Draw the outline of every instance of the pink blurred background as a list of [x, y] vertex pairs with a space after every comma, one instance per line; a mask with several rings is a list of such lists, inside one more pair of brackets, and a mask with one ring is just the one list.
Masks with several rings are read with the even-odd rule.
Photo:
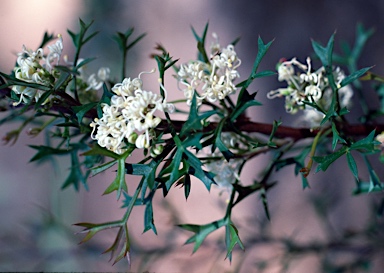
[[[157, 66], [149, 56], [159, 41], [181, 63], [196, 57], [196, 47], [190, 26], [200, 33], [209, 20], [209, 42], [213, 31], [219, 35], [222, 46], [240, 35], [242, 39], [235, 49], [242, 60], [240, 76], [247, 77], [257, 52], [257, 39], [260, 34], [265, 42], [276, 39], [260, 68], [273, 70], [279, 59], [297, 56], [301, 60], [312, 53], [310, 38], [325, 43], [333, 32], [337, 30], [336, 40], [353, 41], [356, 23], [361, 21], [367, 27], [376, 27], [376, 33], [365, 52], [368, 56], [361, 60], [361, 66], [376, 65], [375, 69], [378, 73], [384, 70], [383, 59], [384, 46], [382, 42], [384, 19], [384, 4], [374, 0], [342, 2], [338, 1], [224, 1], [214, 0], [176, 1], [168, 0], [114, 1], [36, 0], [32, 1], [2, 0], [0, 4], [0, 71], [10, 73], [16, 60], [15, 54], [20, 51], [23, 44], [31, 48], [39, 46], [44, 30], [64, 35], [64, 53], [72, 56], [73, 48], [66, 29], [78, 30], [78, 17], [87, 22], [96, 20], [92, 29], [102, 31], [83, 52], [83, 57], [99, 57], [89, 68], [92, 73], [100, 66], [109, 66], [113, 77], [119, 75], [117, 47], [110, 37], [117, 31], [123, 32], [130, 27], [135, 27], [134, 37], [146, 31], [147, 35], [128, 57], [128, 73], [132, 78]], [[81, 230], [71, 225], [77, 222], [99, 222], [120, 219], [123, 212], [114, 195], [100, 196], [113, 178], [113, 173], [103, 174], [90, 179], [88, 192], [83, 188], [77, 193], [72, 187], [61, 192], [60, 187], [70, 163], [67, 158], [58, 158], [56, 170], [50, 162], [38, 166], [28, 162], [35, 152], [26, 145], [44, 144], [44, 136], [32, 138], [24, 133], [15, 146], [0, 146], [0, 218], [0, 271], [100, 271], [199, 272], [233, 272], [241, 264], [240, 272], [250, 272], [261, 258], [274, 262], [274, 257], [282, 251], [281, 246], [271, 244], [252, 246], [244, 252], [236, 251], [232, 267], [224, 260], [225, 254], [216, 243], [224, 233], [218, 232], [211, 236], [208, 244], [191, 257], [192, 245], [181, 246], [191, 234], [178, 230], [174, 225], [180, 223], [204, 224], [223, 216], [226, 197], [215, 187], [209, 194], [199, 182], [193, 184], [191, 196], [186, 202], [182, 190], [174, 189], [164, 201], [160, 194], [156, 197], [155, 220], [160, 235], [156, 236], [149, 232], [143, 234], [143, 208], [136, 208], [130, 223], [131, 240], [140, 247], [133, 246], [131, 270], [124, 261], [112, 266], [108, 261], [108, 255], [99, 255], [112, 242], [114, 233], [97, 236], [86, 245], [77, 245], [83, 236], [74, 234]], [[337, 181], [321, 173], [309, 177], [312, 189], [302, 191], [300, 178], [294, 176], [292, 167], [273, 176], [280, 184], [268, 194], [272, 217], [272, 223], [266, 223], [264, 212], [258, 196], [250, 197], [235, 209], [234, 218], [244, 243], [254, 238], [264, 226], [272, 236], [294, 236], [300, 241], [326, 238], [322, 224], [315, 215], [310, 201], [316, 197], [333, 205], [329, 220], [336, 230], [347, 228], [359, 228], [365, 222], [370, 200], [369, 196], [351, 197], [350, 193], [354, 185], [352, 174], [344, 171]], [[267, 122], [282, 118], [285, 125], [290, 125], [294, 119], [285, 115], [282, 101], [267, 101], [265, 94], [280, 85], [273, 77], [256, 81], [252, 88], [259, 91], [257, 99], [266, 105], [249, 113], [254, 121]], [[317, 255], [313, 254], [294, 261], [291, 272], [321, 272]], [[268, 157], [263, 157], [249, 164], [242, 181], [250, 181], [266, 166]], [[172, 99], [181, 97], [170, 73], [165, 84]], [[156, 76], [148, 76], [147, 90], [158, 90]], [[162, 251], [176, 250], [157, 259], [158, 254], [149, 252], [156, 247], [165, 247]], [[340, 174], [340, 168], [346, 168], [345, 162], [340, 162], [328, 171]], [[16, 126], [8, 124], [0, 127], [1, 136]], [[277, 263], [266, 272], [280, 272], [281, 264]], [[179, 220], [173, 217], [169, 206], [176, 209]], [[381, 263], [374, 263], [379, 268]]]

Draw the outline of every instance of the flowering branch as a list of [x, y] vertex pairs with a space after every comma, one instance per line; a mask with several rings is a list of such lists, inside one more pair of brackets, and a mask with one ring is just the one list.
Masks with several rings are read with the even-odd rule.
[[[127, 43], [134, 29], [114, 36], [122, 53], [121, 80], [113, 81], [108, 67], [100, 67], [97, 72], [88, 75], [85, 67], [93, 58], [82, 59], [80, 53], [84, 44], [89, 42], [98, 32], [85, 36], [91, 25], [80, 20], [80, 32], [68, 31], [76, 49], [74, 59], [63, 58], [63, 35], [58, 35], [55, 43], [48, 45], [54, 36], [45, 34], [41, 48], [34, 51], [24, 46], [18, 55], [16, 67], [10, 75], [0, 72], [1, 108], [11, 113], [0, 124], [23, 117], [24, 122], [18, 130], [6, 136], [6, 141], [15, 140], [26, 124], [36, 124], [40, 127], [30, 129], [34, 136], [44, 130], [49, 132], [53, 140], [52, 145], [30, 146], [38, 151], [31, 161], [37, 161], [56, 155], [69, 155], [72, 163], [70, 173], [63, 184], [63, 188], [73, 185], [76, 190], [81, 183], [87, 190], [87, 178], [117, 167], [116, 177], [105, 190], [104, 194], [116, 193], [117, 200], [123, 199], [124, 216], [119, 220], [100, 224], [78, 223], [86, 234], [83, 243], [100, 231], [110, 228], [118, 228], [115, 241], [106, 252], [117, 253], [114, 263], [126, 257], [129, 263], [130, 243], [128, 229], [129, 217], [134, 206], [145, 205], [144, 232], [151, 230], [157, 235], [153, 210], [153, 197], [160, 191], [165, 197], [174, 186], [183, 186], [186, 200], [191, 190], [193, 176], [209, 190], [213, 185], [224, 189], [230, 197], [222, 218], [203, 225], [181, 224], [177, 226], [193, 233], [186, 243], [194, 243], [195, 252], [209, 234], [221, 228], [225, 228], [226, 257], [231, 260], [235, 246], [244, 246], [232, 217], [234, 206], [252, 194], [259, 193], [268, 219], [270, 215], [266, 193], [277, 184], [270, 181], [274, 172], [289, 165], [294, 165], [295, 174], [301, 176], [303, 188], [309, 187], [307, 176], [313, 164], [317, 164], [317, 171], [324, 171], [340, 157], [346, 157], [349, 169], [358, 183], [355, 193], [382, 192], [383, 184], [371, 165], [368, 156], [379, 152], [382, 144], [384, 125], [374, 121], [384, 113], [384, 104], [372, 116], [365, 110], [365, 123], [350, 125], [346, 117], [352, 107], [350, 102], [354, 92], [353, 85], [372, 68], [356, 69], [356, 60], [364, 43], [355, 44], [354, 56], [345, 55], [345, 60], [354, 59], [348, 75], [333, 62], [334, 34], [325, 47], [312, 40], [312, 46], [322, 66], [315, 69], [309, 56], [304, 64], [295, 58], [280, 61], [277, 69], [278, 80], [287, 86], [267, 92], [268, 99], [285, 97], [285, 109], [288, 114], [304, 113], [299, 120], [302, 127], [289, 127], [277, 122], [268, 124], [252, 121], [245, 115], [249, 107], [262, 107], [248, 88], [257, 78], [276, 75], [273, 71], [258, 71], [261, 62], [272, 43], [258, 39], [258, 50], [251, 74], [241, 82], [238, 69], [242, 62], [235, 49], [237, 40], [223, 47], [214, 32], [211, 45], [206, 47], [208, 23], [200, 37], [193, 28], [199, 53], [197, 59], [180, 64], [161, 46], [157, 46], [160, 54], [153, 54], [158, 70], [143, 71], [136, 78], [126, 77], [125, 63], [128, 50], [143, 38], [145, 34], [139, 35], [133, 42]], [[240, 176], [246, 162], [262, 153], [271, 153], [270, 163], [253, 183], [244, 185]], [[174, 70], [177, 87], [185, 98], [173, 103], [169, 102], [164, 77], [170, 68]], [[359, 176], [355, 155], [362, 156], [369, 173], [368, 183]], [[172, 114], [179, 110], [176, 105], [184, 101], [189, 108], [185, 120], [174, 120]], [[133, 196], [128, 195], [131, 184], [126, 181], [126, 175], [142, 176]], [[159, 93], [146, 89], [145, 82], [158, 72]], [[130, 155], [136, 150], [142, 151], [143, 158], [138, 162], [130, 163]], [[371, 33], [360, 29], [358, 35], [367, 38]], [[310, 139], [312, 143], [298, 143], [303, 139]], [[237, 93], [237, 100], [230, 97]], [[43, 52], [46, 44], [49, 52]], [[304, 164], [309, 155], [309, 163]]]

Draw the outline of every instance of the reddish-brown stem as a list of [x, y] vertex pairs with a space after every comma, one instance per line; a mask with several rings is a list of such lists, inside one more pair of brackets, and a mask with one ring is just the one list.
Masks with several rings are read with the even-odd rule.
[[[276, 132], [274, 136], [280, 138], [292, 138], [293, 140], [297, 140], [306, 138], [315, 137], [319, 130], [320, 129], [299, 128], [282, 125], [278, 127]], [[359, 124], [354, 124], [356, 125], [339, 126], [338, 130], [348, 136], [362, 137], [366, 136], [375, 129], [377, 133], [384, 131], [384, 124], [371, 124], [367, 125]], [[235, 128], [241, 131], [250, 133], [255, 132], [267, 135], [271, 134], [274, 125], [265, 123], [246, 121], [248, 122], [235, 122], [234, 124]], [[172, 123], [174, 126], [176, 131], [180, 130], [185, 122], [178, 120], [173, 120]], [[215, 129], [219, 125], [215, 122], [211, 122], [208, 126], [204, 128], [204, 131], [211, 131]], [[159, 128], [164, 129], [166, 132], [169, 126], [165, 120], [159, 126]], [[229, 129], [228, 128], [224, 128], [223, 132]]]

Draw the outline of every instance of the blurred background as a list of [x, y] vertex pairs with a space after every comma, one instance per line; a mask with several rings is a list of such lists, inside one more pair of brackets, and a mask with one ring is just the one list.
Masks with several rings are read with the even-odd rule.
[[[280, 183], [267, 194], [273, 221], [267, 222], [259, 197], [250, 197], [235, 209], [234, 219], [247, 250], [235, 252], [232, 265], [225, 259], [225, 252], [219, 242], [223, 233], [215, 233], [199, 251], [191, 256], [192, 245], [182, 245], [191, 234], [177, 229], [176, 224], [183, 223], [203, 224], [222, 217], [227, 196], [214, 188], [210, 194], [198, 183], [193, 186], [190, 198], [185, 202], [183, 190], [174, 189], [166, 199], [158, 197], [155, 218], [159, 235], [155, 236], [149, 232], [143, 234], [143, 209], [137, 207], [129, 224], [132, 240], [132, 268], [124, 261], [112, 266], [107, 255], [99, 255], [112, 243], [114, 232], [101, 234], [85, 244], [77, 245], [83, 235], [75, 234], [81, 230], [71, 225], [78, 222], [100, 222], [120, 219], [123, 212], [114, 196], [101, 196], [113, 177], [113, 173], [97, 176], [89, 181], [89, 192], [82, 188], [78, 193], [72, 188], [60, 190], [70, 163], [66, 157], [58, 159], [55, 166], [48, 162], [39, 166], [28, 162], [34, 153], [27, 145], [40, 145], [44, 143], [44, 136], [33, 138], [24, 133], [15, 146], [0, 145], [0, 246], [0, 271], [62, 271], [205, 272], [283, 272], [285, 264], [290, 264], [286, 272], [325, 272], [321, 259], [330, 253], [311, 251], [280, 258], [285, 246], [271, 238], [293, 238], [302, 243], [325, 240], [343, 234], [345, 230], [353, 232], [365, 226], [370, 219], [370, 209], [376, 197], [372, 195], [354, 197], [350, 194], [355, 185], [351, 173], [340, 171], [346, 169], [346, 162], [339, 162], [327, 171], [338, 174], [338, 178], [320, 173], [310, 175], [311, 189], [302, 190], [300, 178], [294, 176], [292, 167], [279, 172], [273, 178]], [[29, 48], [37, 48], [45, 31], [64, 35], [64, 53], [71, 57], [75, 53], [66, 29], [78, 31], [78, 19], [82, 18], [85, 22], [95, 21], [91, 29], [101, 31], [82, 53], [83, 58], [96, 56], [97, 60], [87, 67], [92, 74], [101, 66], [110, 66], [112, 77], [119, 76], [119, 55], [117, 46], [111, 37], [118, 31], [124, 32], [131, 27], [135, 27], [134, 38], [144, 32], [148, 34], [128, 55], [128, 75], [132, 77], [156, 67], [156, 62], [149, 57], [157, 43], [161, 43], [175, 59], [185, 62], [196, 57], [196, 44], [191, 31], [191, 25], [200, 34], [205, 25], [209, 21], [208, 46], [213, 32], [218, 33], [222, 47], [241, 36], [235, 50], [242, 61], [239, 71], [242, 78], [247, 77], [257, 53], [257, 40], [260, 35], [265, 42], [274, 41], [260, 68], [273, 70], [279, 59], [296, 57], [303, 62], [312, 53], [311, 38], [325, 45], [331, 35], [336, 32], [335, 52], [339, 52], [340, 41], [354, 42], [356, 25], [361, 22], [365, 28], [374, 28], [375, 32], [364, 51], [359, 67], [374, 66], [373, 72], [384, 74], [383, 56], [384, 52], [384, 2], [375, 0], [333, 1], [307, 1], [303, 0], [287, 1], [206, 0], [183, 1], [167, 0], [157, 1], [35, 0], [31, 1], [1, 0], [0, 5], [0, 71], [10, 73], [14, 66], [17, 54], [24, 44]], [[266, 100], [266, 92], [281, 86], [275, 77], [257, 80], [251, 87], [251, 91], [258, 91], [257, 99], [265, 105], [250, 112], [251, 120], [270, 123], [281, 118], [284, 125], [294, 126], [294, 117], [286, 117], [283, 100]], [[242, 181], [251, 181], [267, 164], [267, 157], [249, 163]], [[181, 93], [174, 87], [172, 74], [167, 76], [168, 92], [173, 99], [181, 98]], [[381, 272], [384, 266], [382, 256], [373, 255], [372, 272]], [[144, 86], [148, 90], [158, 90], [157, 76], [149, 76]], [[350, 257], [341, 254], [329, 258], [337, 262], [348, 262]], [[0, 127], [1, 137], [15, 127], [11, 123]], [[377, 98], [370, 88], [366, 94], [372, 97], [371, 106], [379, 105]], [[362, 177], [367, 175], [365, 170], [359, 170]]]

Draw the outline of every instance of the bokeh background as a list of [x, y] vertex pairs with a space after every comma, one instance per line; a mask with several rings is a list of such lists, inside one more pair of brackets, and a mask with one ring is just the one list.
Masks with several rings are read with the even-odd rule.
[[[324, 222], [315, 215], [314, 199], [323, 209], [327, 203], [332, 207], [327, 218], [336, 235], [342, 229], [357, 229], [366, 223], [373, 196], [351, 197], [350, 193], [354, 186], [352, 175], [342, 170], [347, 169], [345, 162], [340, 162], [329, 169], [329, 173], [338, 174], [337, 178], [320, 173], [310, 176], [311, 189], [302, 190], [300, 178], [294, 176], [292, 167], [273, 176], [280, 183], [268, 195], [272, 218], [270, 224], [266, 221], [260, 200], [257, 196], [249, 198], [235, 210], [235, 219], [244, 242], [248, 246], [246, 252], [236, 251], [232, 265], [224, 259], [225, 253], [217, 241], [223, 233], [214, 234], [202, 250], [191, 256], [192, 246], [183, 244], [190, 234], [177, 229], [174, 224], [190, 222], [200, 224], [207, 223], [222, 216], [227, 195], [214, 188], [210, 194], [198, 183], [193, 186], [190, 198], [185, 202], [182, 190], [175, 190], [164, 200], [158, 196], [155, 218], [159, 233], [157, 237], [149, 232], [141, 235], [143, 227], [142, 208], [137, 208], [130, 222], [133, 244], [131, 269], [124, 260], [113, 266], [108, 260], [108, 255], [99, 255], [112, 241], [114, 233], [97, 236], [86, 245], [77, 245], [83, 236], [75, 233], [81, 230], [71, 225], [78, 222], [98, 222], [120, 219], [122, 211], [114, 196], [101, 196], [113, 177], [113, 173], [97, 176], [89, 181], [90, 191], [60, 188], [69, 166], [67, 157], [40, 165], [27, 163], [35, 152], [26, 145], [45, 143], [45, 136], [33, 138], [23, 133], [15, 146], [0, 146], [0, 271], [90, 271], [209, 272], [251, 272], [265, 260], [271, 265], [266, 272], [280, 272], [283, 263], [276, 258], [282, 250], [281, 246], [268, 243], [247, 244], [247, 240], [255, 242], [261, 233], [280, 237], [293, 236], [301, 242], [325, 239]], [[240, 76], [247, 77], [257, 52], [257, 40], [260, 35], [265, 42], [275, 39], [273, 44], [262, 63], [261, 69], [273, 70], [279, 59], [296, 57], [303, 61], [312, 54], [311, 38], [324, 44], [336, 30], [336, 52], [342, 40], [353, 44], [357, 22], [368, 28], [375, 28], [375, 35], [368, 43], [359, 67], [375, 65], [374, 71], [384, 75], [383, 57], [384, 53], [384, 2], [375, 0], [336, 1], [332, 0], [316, 1], [297, 0], [291, 1], [203, 0], [185, 1], [165, 0], [157, 1], [35, 0], [31, 1], [1, 0], [0, 5], [0, 72], [11, 72], [23, 43], [30, 48], [38, 47], [45, 31], [63, 34], [65, 54], [69, 56], [74, 52], [67, 29], [78, 30], [78, 17], [87, 22], [95, 20], [92, 29], [101, 31], [82, 53], [83, 58], [97, 56], [97, 60], [87, 67], [92, 74], [101, 66], [109, 66], [114, 77], [119, 76], [117, 44], [110, 38], [118, 31], [123, 32], [135, 26], [134, 37], [144, 32], [148, 35], [128, 55], [128, 72], [130, 77], [135, 77], [142, 71], [149, 71], [157, 65], [150, 57], [157, 42], [161, 43], [173, 57], [185, 62], [196, 57], [196, 44], [191, 31], [191, 25], [200, 33], [209, 21], [209, 42], [213, 31], [219, 35], [221, 44], [225, 45], [240, 36], [236, 50], [242, 61]], [[275, 77], [257, 80], [251, 87], [264, 106], [249, 112], [252, 120], [269, 123], [281, 119], [285, 125], [294, 125], [294, 117], [285, 116], [282, 100], [266, 100], [266, 92], [280, 86]], [[314, 254], [294, 258], [288, 272], [322, 272], [318, 255]], [[242, 179], [249, 182], [266, 166], [268, 157], [250, 162]], [[172, 84], [172, 75], [167, 75], [168, 92], [173, 99], [180, 98], [181, 94]], [[371, 272], [381, 272], [384, 265], [381, 259], [376, 259]], [[152, 76], [153, 80], [145, 83], [148, 90], [158, 90], [156, 76]], [[0, 128], [1, 137], [16, 126], [8, 123]], [[367, 94], [372, 96], [372, 106], [379, 103], [370, 89]], [[361, 170], [361, 176], [367, 175]]]

